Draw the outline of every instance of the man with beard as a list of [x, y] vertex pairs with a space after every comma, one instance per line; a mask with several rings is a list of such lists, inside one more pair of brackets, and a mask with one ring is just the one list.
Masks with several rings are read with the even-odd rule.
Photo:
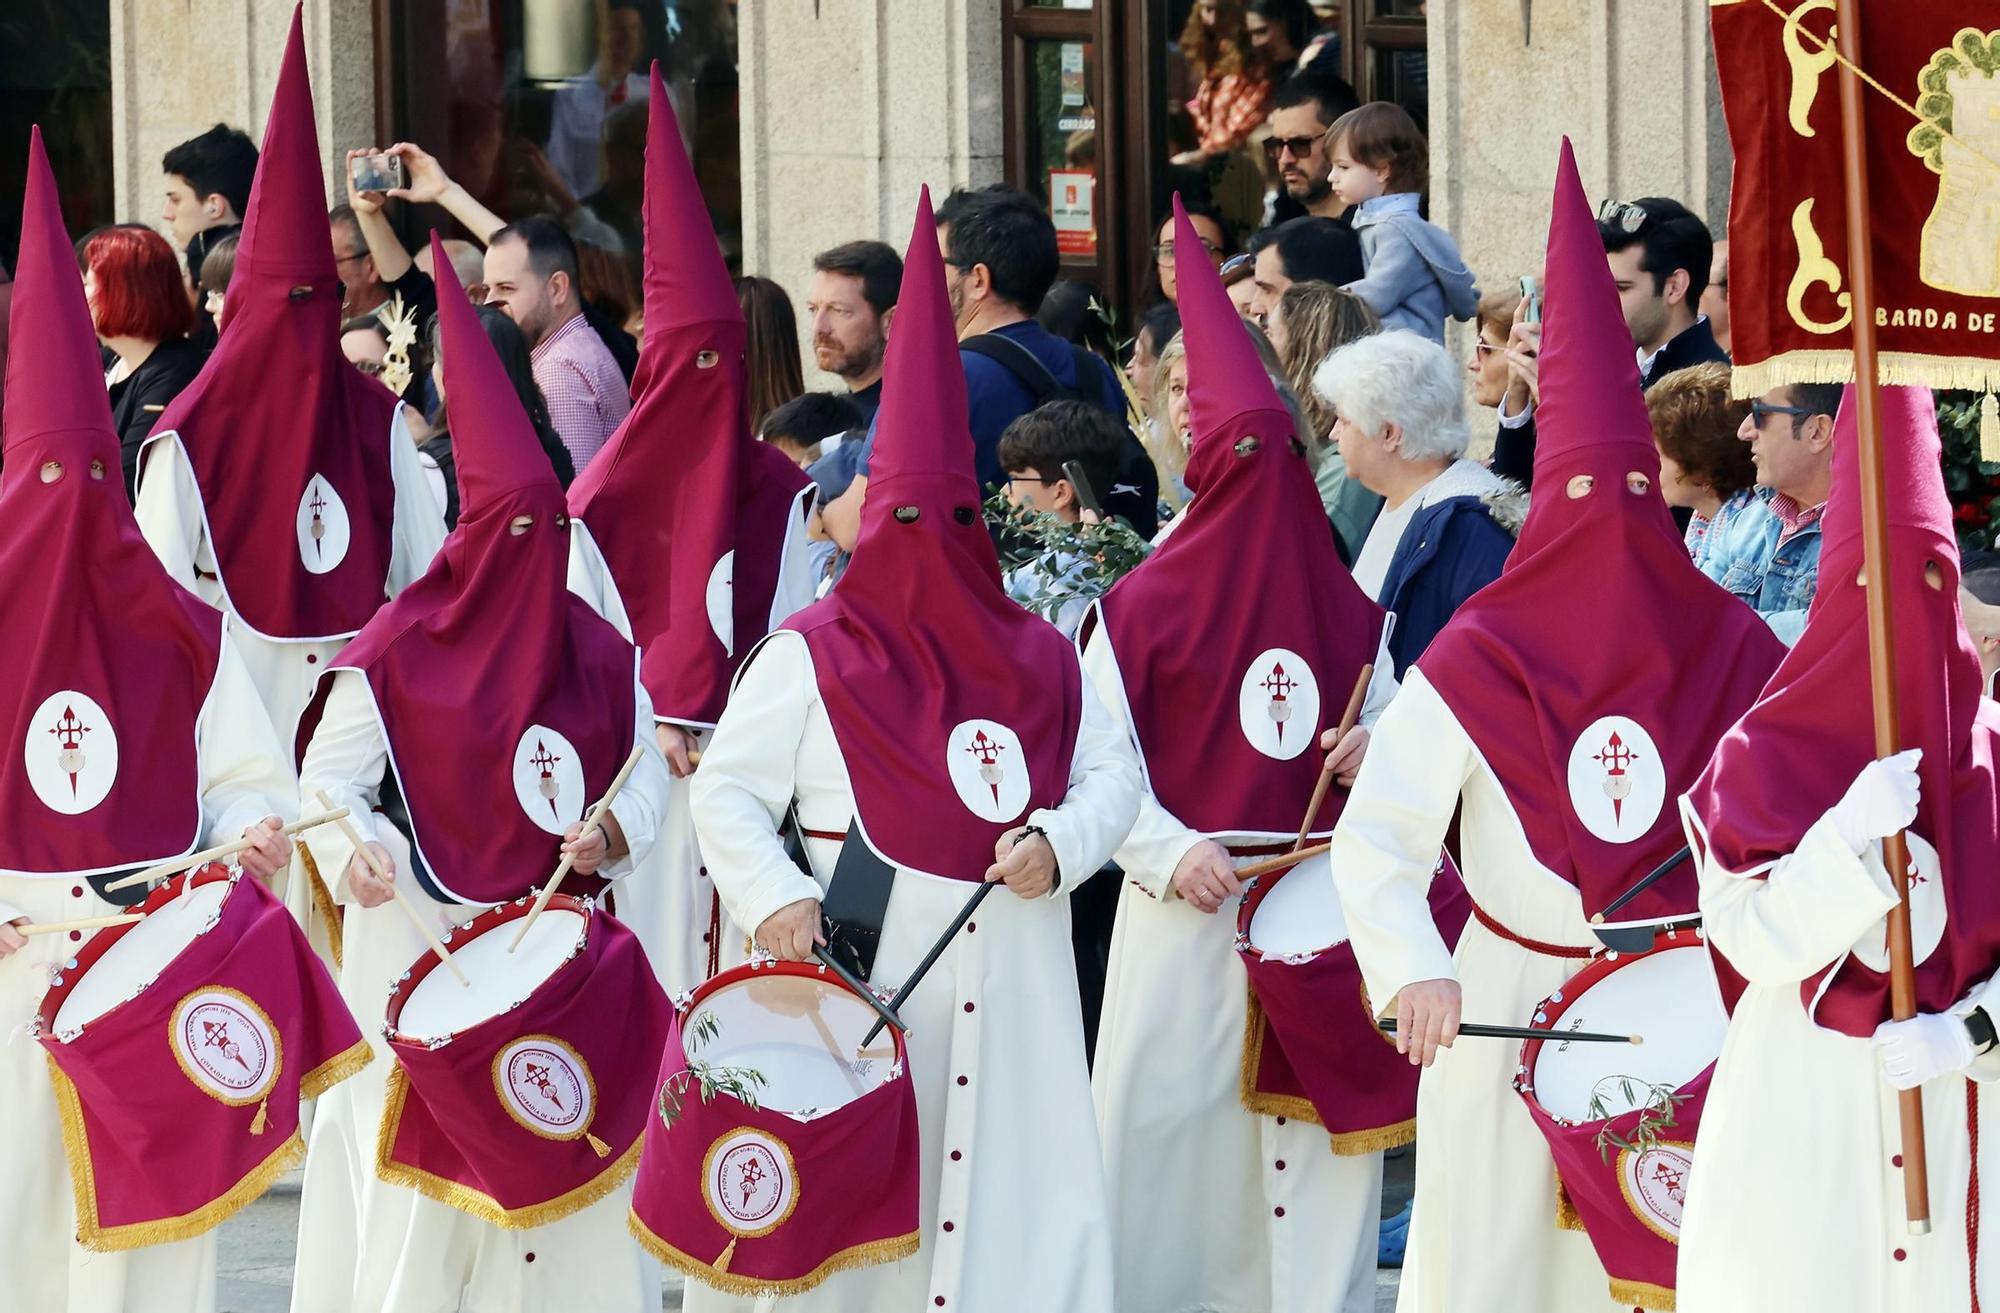
[[841, 378], [866, 422], [872, 421], [881, 397], [884, 354], [902, 278], [902, 260], [889, 245], [878, 241], [862, 240], [842, 244], [816, 255], [805, 306], [811, 326], [814, 361], [818, 368]]
[[1269, 169], [1280, 187], [1271, 214], [1272, 225], [1308, 215], [1340, 220], [1348, 208], [1333, 195], [1329, 181], [1330, 157], [1324, 135], [1331, 123], [1361, 104], [1352, 87], [1330, 69], [1316, 66], [1296, 72], [1278, 86], [1267, 122], [1270, 132], [1263, 144]]

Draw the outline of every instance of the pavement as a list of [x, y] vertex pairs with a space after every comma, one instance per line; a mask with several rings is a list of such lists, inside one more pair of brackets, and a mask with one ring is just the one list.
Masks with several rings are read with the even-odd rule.
[[[265, 1196], [222, 1225], [219, 1241], [219, 1313], [288, 1313], [298, 1219], [301, 1173], [296, 1171], [282, 1178]], [[1384, 1214], [1393, 1214], [1411, 1197], [1414, 1150], [1388, 1160], [1385, 1170]], [[1394, 1269], [1379, 1269], [1377, 1276], [1377, 1313], [1393, 1313], [1400, 1273]], [[669, 1272], [663, 1310], [676, 1313], [682, 1308], [681, 1279]]]

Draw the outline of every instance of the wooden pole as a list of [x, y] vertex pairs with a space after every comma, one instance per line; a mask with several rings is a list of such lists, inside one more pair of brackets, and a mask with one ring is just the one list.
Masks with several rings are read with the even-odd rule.
[[[629, 756], [601, 799], [592, 807], [586, 816], [578, 835], [579, 842], [600, 828], [603, 818], [644, 755], [644, 744], [635, 744]], [[546, 882], [507, 950], [511, 954], [519, 948], [535, 921], [542, 914], [575, 860], [573, 854], [562, 858], [550, 879]]]
[[[1373, 663], [1363, 663], [1349, 702], [1338, 725], [1335, 740], [1336, 747], [1358, 720], [1374, 670]], [[1313, 822], [1324, 801], [1334, 777], [1330, 753], [1328, 763], [1322, 768], [1294, 845], [1294, 851], [1304, 848]]]
[[[385, 870], [378, 859], [348, 819], [346, 809], [339, 809], [339, 818], [336, 823], [344, 836], [374, 876], [390, 885], [393, 900], [405, 913], [440, 960], [464, 986], [469, 986], [469, 980], [421, 912], [403, 893], [393, 874]], [[336, 810], [325, 790], [318, 790], [316, 796], [323, 807], [332, 812]]]
[[[1861, 505], [1869, 651], [1876, 756], [1887, 757], [1902, 749], [1897, 701], [1885, 488], [1883, 481], [1867, 145], [1862, 81], [1855, 71], [1861, 62], [1859, 0], [1836, 0], [1835, 38], [1842, 60], [1838, 75], [1845, 191], [1848, 278], [1852, 316]], [[1909, 856], [1904, 836], [1900, 833], [1883, 840], [1883, 859], [1899, 897], [1887, 918], [1892, 1018], [1904, 1021], [1916, 1016], [1916, 995], [1908, 895]], [[1899, 1093], [1906, 1214], [1912, 1235], [1930, 1231], [1925, 1143], [1921, 1089], [1909, 1089]]]

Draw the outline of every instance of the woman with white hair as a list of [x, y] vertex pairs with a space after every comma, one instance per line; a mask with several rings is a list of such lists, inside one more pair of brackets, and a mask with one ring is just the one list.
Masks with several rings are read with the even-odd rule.
[[1389, 646], [1399, 677], [1467, 597], [1498, 576], [1527, 510], [1523, 491], [1465, 456], [1468, 438], [1459, 370], [1441, 346], [1411, 331], [1399, 330], [1371, 335], [1333, 352], [1314, 374], [1314, 387], [1337, 415], [1332, 432], [1350, 476], [1385, 499], [1357, 557], [1353, 573], [1361, 588], [1397, 617]]

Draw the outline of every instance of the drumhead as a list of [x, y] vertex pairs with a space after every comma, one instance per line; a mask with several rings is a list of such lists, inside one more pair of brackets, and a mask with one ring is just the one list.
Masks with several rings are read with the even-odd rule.
[[57, 1012], [53, 1027], [58, 1036], [67, 1037], [145, 990], [196, 936], [215, 922], [232, 885], [219, 879], [195, 885], [191, 890], [170, 899], [129, 927], [78, 977]]
[[[1610, 1119], [1647, 1103], [1651, 1086], [1662, 1085], [1679, 1090], [1718, 1058], [1728, 1022], [1706, 947], [1696, 943], [1626, 959], [1568, 1001], [1552, 1026], [1552, 1039], [1541, 1044], [1532, 1075], [1534, 1100], [1549, 1114], [1573, 1122]], [[1558, 1039], [1563, 1030], [1641, 1035], [1643, 1045], [1590, 1042], [1562, 1045]], [[1594, 1095], [1600, 1104], [1594, 1115], [1591, 1106]]]
[[447, 945], [469, 984], [463, 984], [448, 969], [438, 966], [414, 984], [395, 1023], [397, 1032], [416, 1040], [448, 1037], [506, 1011], [528, 998], [572, 956], [585, 935], [585, 915], [551, 905], [537, 918], [517, 952], [506, 951], [519, 931], [519, 918], [501, 919], [473, 937]]
[[1284, 958], [1317, 952], [1346, 941], [1348, 932], [1330, 870], [1330, 858], [1325, 853], [1287, 870], [1262, 897], [1249, 923], [1250, 944], [1265, 956]]
[[681, 1040], [691, 1062], [747, 1069], [761, 1074], [764, 1083], [754, 1086], [758, 1106], [796, 1115], [828, 1112], [867, 1094], [889, 1079], [896, 1053], [892, 1033], [885, 1030], [872, 1047], [856, 1056], [859, 1044], [878, 1017], [873, 1008], [842, 986], [809, 975], [758, 973], [710, 992], [692, 1007], [683, 1021]]

